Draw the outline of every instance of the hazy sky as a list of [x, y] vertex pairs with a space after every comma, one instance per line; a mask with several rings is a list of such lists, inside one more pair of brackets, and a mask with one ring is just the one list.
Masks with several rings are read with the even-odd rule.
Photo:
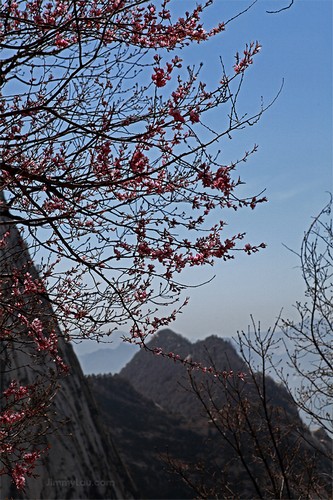
[[[291, 0], [259, 0], [249, 11], [229, 24], [224, 32], [204, 46], [195, 45], [184, 54], [184, 59], [193, 62], [203, 61], [205, 78], [215, 83], [220, 73], [219, 55], [229, 69], [233, 66], [235, 51], [242, 51], [247, 42], [259, 40], [262, 50], [248, 73], [240, 102], [242, 111], [251, 113], [259, 108], [262, 95], [266, 104], [275, 97], [284, 79], [284, 85], [280, 96], [255, 127], [246, 129], [221, 145], [227, 163], [240, 157], [256, 143], [260, 149], [239, 171], [246, 183], [246, 192], [252, 195], [265, 189], [269, 202], [252, 211], [241, 211], [228, 219], [231, 231], [248, 233], [246, 240], [255, 243], [266, 242], [268, 248], [252, 256], [239, 254], [235, 260], [199, 270], [189, 276], [190, 281], [204, 281], [216, 274], [214, 281], [203, 287], [189, 290], [190, 303], [171, 328], [194, 340], [212, 334], [231, 336], [249, 324], [251, 314], [262, 323], [264, 329], [273, 324], [281, 308], [288, 317], [294, 314], [292, 305], [303, 296], [303, 287], [297, 257], [286, 249], [283, 244], [297, 251], [300, 246], [303, 234], [314, 217], [329, 200], [328, 192], [332, 189], [332, 0], [296, 0], [291, 8], [278, 14], [269, 14], [265, 11], [286, 7]], [[210, 26], [217, 21], [225, 21], [252, 3], [241, 0], [216, 0], [205, 19]], [[80, 347], [80, 352], [96, 349], [96, 344]], [[178, 0], [182, 5], [195, 5], [192, 0]], [[212, 123], [220, 118], [217, 113]]]

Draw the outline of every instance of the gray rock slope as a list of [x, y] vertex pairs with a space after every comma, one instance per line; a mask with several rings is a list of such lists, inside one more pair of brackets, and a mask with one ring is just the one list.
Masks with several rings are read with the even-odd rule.
[[[63, 340], [58, 325], [56, 329], [59, 339], [59, 345], [64, 361], [70, 368], [70, 374], [60, 380], [60, 389], [54, 399], [52, 410], [55, 419], [66, 423], [57, 427], [45, 437], [45, 442], [50, 445], [50, 451], [45, 457], [44, 464], [37, 468], [38, 478], [28, 478], [26, 490], [22, 493], [18, 492], [7, 476], [0, 476], [0, 498], [23, 499], [102, 499], [131, 498], [131, 493], [126, 489], [129, 482], [126, 470], [109, 436], [104, 432], [94, 398], [85, 379], [76, 356], [71, 346]], [[36, 269], [31, 262], [29, 253], [16, 227], [10, 223], [5, 210], [0, 215], [0, 240], [6, 231], [11, 231], [6, 246], [0, 249], [0, 273], [10, 279], [15, 268], [29, 270], [33, 278], [38, 276]], [[47, 366], [31, 367], [31, 356], [26, 355], [29, 348], [28, 341], [25, 349], [12, 348], [0, 341], [0, 380], [1, 388], [7, 387], [11, 379], [16, 378], [22, 383], [31, 383], [35, 380], [37, 368], [39, 377], [48, 370]], [[50, 304], [45, 297], [41, 307], [33, 312], [41, 317], [54, 317]], [[0, 308], [4, 307], [2, 302]]]

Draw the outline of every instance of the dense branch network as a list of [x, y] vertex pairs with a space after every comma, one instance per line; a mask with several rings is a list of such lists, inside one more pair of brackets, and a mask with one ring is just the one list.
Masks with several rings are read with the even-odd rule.
[[[42, 442], [34, 440], [38, 423], [42, 437], [48, 428], [48, 409], [56, 391], [58, 377], [67, 370], [58, 352], [59, 322], [65, 339], [91, 337], [127, 324], [130, 341], [144, 344], [145, 337], [172, 320], [182, 304], [176, 303], [185, 287], [179, 276], [184, 269], [233, 258], [235, 249], [250, 254], [265, 246], [243, 243], [244, 233], [227, 233], [224, 213], [244, 207], [253, 209], [266, 198], [260, 196], [239, 197], [236, 189], [243, 183], [236, 175], [237, 166], [256, 150], [256, 146], [233, 163], [224, 164], [216, 146], [222, 139], [232, 137], [233, 133], [257, 122], [264, 110], [260, 108], [254, 116], [238, 115], [237, 102], [246, 71], [261, 48], [259, 42], [249, 42], [228, 72], [222, 65], [214, 87], [210, 88], [202, 79], [202, 66], [188, 68], [178, 53], [187, 46], [204, 42], [223, 32], [225, 24], [221, 23], [206, 32], [200, 19], [212, 2], [208, 1], [181, 16], [174, 16], [171, 1], [121, 0], [8, 1], [0, 6], [0, 60], [1, 240], [1, 353], [6, 365], [1, 374], [8, 377], [11, 360], [5, 358], [10, 350], [24, 353], [24, 367], [33, 359], [36, 370], [32, 384], [25, 384], [13, 377], [1, 396], [0, 430], [1, 474], [9, 474], [21, 489], [43, 451]], [[32, 259], [39, 259], [39, 274], [32, 265], [13, 258], [14, 243], [22, 237]], [[223, 108], [225, 118], [216, 130], [209, 125], [210, 111]], [[47, 303], [52, 305], [54, 313], [46, 317], [39, 313]], [[39, 366], [47, 366], [47, 373], [40, 372]], [[15, 226], [21, 227], [18, 237]]]
[[[71, 322], [87, 335], [99, 330], [103, 323], [117, 325], [132, 320], [131, 334], [139, 338], [174, 317], [174, 312], [164, 318], [151, 317], [164, 304], [173, 304], [183, 288], [177, 276], [187, 267], [212, 264], [215, 259], [230, 259], [236, 247], [250, 253], [259, 247], [238, 243], [244, 238], [243, 232], [221, 238], [225, 230], [224, 211], [247, 206], [253, 208], [265, 198], [239, 198], [235, 191], [242, 181], [233, 175], [238, 162], [246, 160], [249, 153], [235, 163], [224, 165], [217, 156], [215, 144], [222, 138], [258, 119], [263, 110], [253, 117], [237, 117], [235, 99], [245, 72], [260, 49], [258, 42], [247, 45], [243, 55], [238, 55], [230, 76], [222, 69], [215, 89], [209, 89], [200, 79], [200, 68], [185, 68], [176, 51], [193, 42], [200, 43], [223, 31], [223, 23], [206, 33], [199, 18], [210, 2], [173, 21], [167, 1], [156, 4], [135, 1], [75, 2], [17, 2], [3, 5], [0, 15], [2, 26], [2, 77], [1, 118], [2, 181], [11, 220], [25, 226], [31, 246], [45, 255], [55, 254], [59, 260], [55, 266], [45, 265], [44, 274], [57, 314], [72, 333]], [[206, 111], [226, 105], [226, 127], [213, 132], [205, 122]], [[61, 265], [61, 280], [54, 279]]]

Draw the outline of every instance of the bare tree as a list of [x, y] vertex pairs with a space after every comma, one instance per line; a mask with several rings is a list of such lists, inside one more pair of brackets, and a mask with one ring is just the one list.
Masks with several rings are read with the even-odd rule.
[[[313, 221], [310, 227], [304, 236], [299, 256], [301, 269], [306, 291], [306, 302], [296, 304], [299, 320], [282, 320], [281, 324], [284, 335], [284, 344], [289, 358], [289, 362], [299, 381], [299, 385], [296, 390], [289, 388], [300, 410], [306, 415], [312, 425], [317, 425], [332, 434], [333, 374], [333, 353], [332, 349], [333, 335], [333, 238], [331, 212], [332, 198], [328, 204]], [[283, 372], [279, 371], [280, 376], [284, 378]], [[286, 386], [290, 385], [285, 378]]]
[[[299, 256], [306, 290], [307, 302], [295, 304], [300, 320], [286, 320], [279, 316], [274, 327], [266, 332], [262, 332], [253, 319], [250, 330], [238, 334], [238, 348], [245, 365], [244, 372], [234, 376], [221, 376], [215, 366], [215, 379], [203, 380], [189, 372], [192, 389], [220, 439], [220, 463], [207, 473], [207, 466], [201, 467], [206, 473], [205, 481], [199, 483], [189, 476], [187, 469], [175, 464], [171, 464], [197, 492], [201, 498], [219, 497], [230, 495], [234, 498], [330, 498], [332, 489], [331, 473], [332, 467], [332, 390], [333, 360], [332, 356], [333, 292], [333, 239], [331, 213], [332, 199], [313, 221], [303, 239]], [[211, 457], [212, 450], [207, 449], [207, 455]], [[279, 360], [281, 352], [287, 355]]]
[[206, 421], [211, 428], [207, 441], [206, 450], [201, 450], [206, 460], [198, 464], [180, 463], [169, 458], [169, 464], [197, 494], [199, 498], [247, 498], [278, 499], [330, 498], [332, 457], [330, 440], [320, 440], [301, 420], [298, 408], [288, 389], [281, 384], [277, 384], [272, 377], [276, 367], [273, 355], [274, 351], [282, 341], [274, 328], [265, 333], [253, 323], [252, 331], [239, 333], [238, 342], [241, 355], [244, 362], [244, 372], [232, 375], [226, 370], [224, 376], [218, 374], [219, 367], [214, 365], [213, 356], [211, 362], [216, 375], [203, 377], [189, 369], [191, 389], [203, 408]]

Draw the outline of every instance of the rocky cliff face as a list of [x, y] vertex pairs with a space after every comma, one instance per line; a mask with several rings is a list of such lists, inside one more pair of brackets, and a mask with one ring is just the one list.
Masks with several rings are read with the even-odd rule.
[[[70, 367], [70, 373], [60, 381], [60, 388], [54, 399], [51, 409], [51, 422], [50, 432], [45, 437], [45, 444], [50, 445], [50, 451], [45, 456], [44, 464], [36, 468], [37, 478], [28, 478], [26, 490], [22, 493], [18, 492], [7, 476], [0, 476], [0, 498], [73, 499], [92, 499], [130, 498], [131, 494], [126, 489], [125, 485], [128, 481], [127, 473], [111, 441], [110, 435], [105, 434], [94, 398], [85, 379], [72, 347], [65, 342], [57, 325], [56, 332], [59, 338], [59, 349], [64, 361]], [[24, 348], [10, 348], [9, 344], [1, 341], [0, 351], [1, 361], [1, 388], [8, 387], [10, 381], [14, 378], [25, 384], [33, 383], [37, 375], [42, 379], [44, 369], [45, 373], [50, 369], [45, 365], [33, 365], [28, 338]], [[6, 243], [0, 250], [0, 270], [2, 277], [6, 277], [9, 284], [15, 269], [28, 271], [34, 279], [39, 275], [30, 260], [29, 253], [16, 227], [9, 225], [5, 210], [0, 216], [0, 241], [8, 230], [9, 232]], [[52, 309], [46, 297], [33, 313], [37, 316], [53, 318]], [[55, 426], [52, 420], [66, 423]], [[14, 324], [7, 316], [7, 325]], [[21, 339], [25, 332], [20, 331], [19, 335]]]

